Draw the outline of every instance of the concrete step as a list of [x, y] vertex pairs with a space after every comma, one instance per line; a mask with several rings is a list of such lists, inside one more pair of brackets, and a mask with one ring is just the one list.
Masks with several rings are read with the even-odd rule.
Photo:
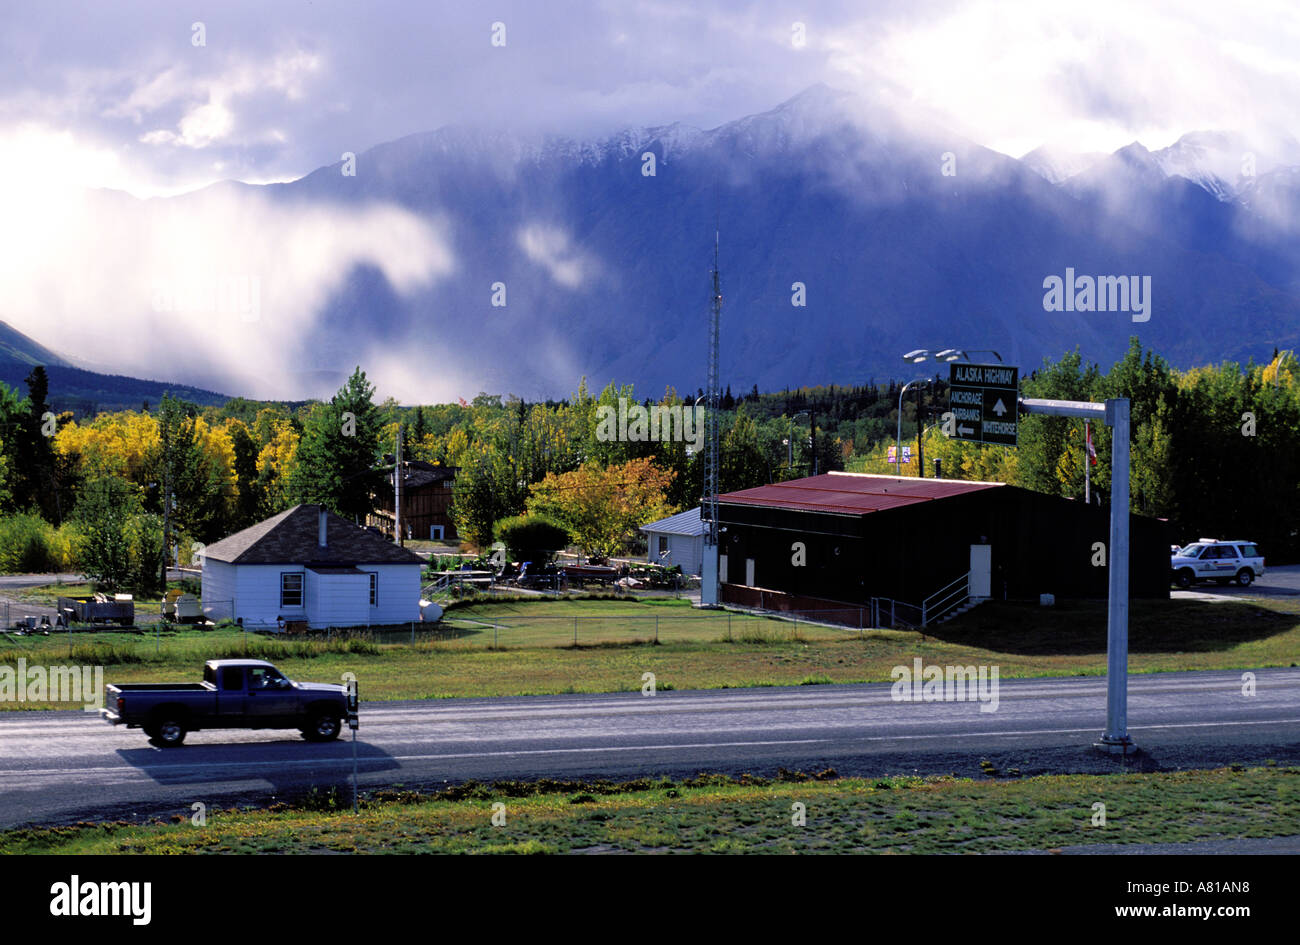
[[985, 601], [987, 598], [970, 598], [963, 604], [948, 613], [935, 622], [939, 624], [945, 623], [969, 611]]

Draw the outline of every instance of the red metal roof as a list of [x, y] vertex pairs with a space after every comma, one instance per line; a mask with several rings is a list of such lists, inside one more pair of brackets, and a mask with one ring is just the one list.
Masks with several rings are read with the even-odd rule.
[[906, 478], [866, 474], [831, 473], [719, 495], [719, 504], [743, 505], [793, 509], [847, 515], [859, 515], [1000, 487], [1002, 483]]

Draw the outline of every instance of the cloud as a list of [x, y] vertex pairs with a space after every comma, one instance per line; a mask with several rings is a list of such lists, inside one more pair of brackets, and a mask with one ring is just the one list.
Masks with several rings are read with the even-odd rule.
[[[455, 271], [447, 224], [383, 203], [344, 207], [326, 203], [273, 204], [250, 188], [228, 186], [167, 200], [137, 201], [122, 194], [77, 190], [49, 202], [28, 200], [0, 224], [0, 317], [54, 350], [88, 357], [114, 372], [207, 385], [252, 396], [297, 396], [294, 374], [317, 367], [307, 343], [325, 306], [357, 266], [373, 266], [402, 297], [425, 290]], [[0, 182], [0, 200], [13, 190]], [[351, 346], [362, 349], [367, 339], [356, 338]]]
[[[1044, 4], [1035, 0], [934, 0], [930, 2], [815, 0], [787, 10], [759, 0], [645, 0], [632, 4], [592, 0], [558, 7], [504, 0], [488, 16], [472, 5], [422, 6], [396, 0], [292, 7], [232, 0], [206, 18], [208, 46], [194, 49], [189, 29], [163, 0], [142, 0], [125, 11], [52, 1], [8, 10], [0, 80], [0, 125], [40, 120], [125, 153], [151, 194], [233, 175], [242, 180], [285, 180], [387, 140], [452, 124], [476, 122], [506, 131], [548, 130], [582, 137], [677, 120], [705, 128], [766, 109], [819, 81], [910, 111], [930, 110], [957, 134], [1016, 156], [1049, 141], [1074, 151], [1112, 150], [1137, 138], [1154, 150], [1189, 130], [1223, 127], [1247, 132], [1290, 128], [1300, 83], [1294, 50], [1300, 39], [1300, 14], [1288, 0], [1260, 0], [1227, 16], [1210, 0], [1136, 5], [1120, 0]], [[493, 20], [507, 24], [507, 46], [491, 46]], [[805, 45], [793, 43], [794, 21], [804, 24]]]
[[518, 245], [529, 259], [545, 268], [554, 282], [568, 289], [579, 289], [595, 273], [596, 265], [592, 259], [574, 248], [566, 232], [558, 227], [541, 224], [529, 224], [519, 229], [517, 235]]

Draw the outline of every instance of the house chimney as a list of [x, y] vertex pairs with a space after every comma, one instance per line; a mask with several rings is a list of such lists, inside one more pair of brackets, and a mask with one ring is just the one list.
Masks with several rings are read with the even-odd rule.
[[327, 513], [323, 506], [320, 506], [318, 514], [318, 545], [323, 548], [327, 546]]

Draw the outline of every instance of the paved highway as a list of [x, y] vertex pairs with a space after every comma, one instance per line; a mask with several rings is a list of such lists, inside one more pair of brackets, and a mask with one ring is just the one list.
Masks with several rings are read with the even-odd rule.
[[[702, 770], [772, 774], [778, 766], [809, 771], [832, 767], [844, 775], [961, 773], [978, 776], [982, 758], [1025, 775], [1045, 772], [1196, 767], [1233, 763], [1300, 762], [1300, 669], [1259, 670], [1256, 696], [1242, 696], [1240, 672], [1199, 672], [1132, 677], [1130, 687], [1130, 730], [1144, 752], [1123, 762], [1104, 758], [1089, 748], [1104, 727], [1104, 678], [1067, 678], [1002, 681], [997, 712], [983, 713], [975, 702], [929, 703], [893, 702], [888, 684], [611, 694], [363, 704], [358, 753], [362, 788], [392, 785], [427, 787], [474, 778], [685, 776]], [[81, 711], [3, 713], [0, 717], [0, 827], [104, 818], [131, 819], [186, 812], [195, 801], [217, 806], [290, 798], [312, 786], [346, 785], [352, 769], [352, 746], [347, 739], [324, 745], [306, 743], [294, 732], [205, 731], [191, 734], [182, 749], [156, 750], [139, 731], [114, 728]]]

